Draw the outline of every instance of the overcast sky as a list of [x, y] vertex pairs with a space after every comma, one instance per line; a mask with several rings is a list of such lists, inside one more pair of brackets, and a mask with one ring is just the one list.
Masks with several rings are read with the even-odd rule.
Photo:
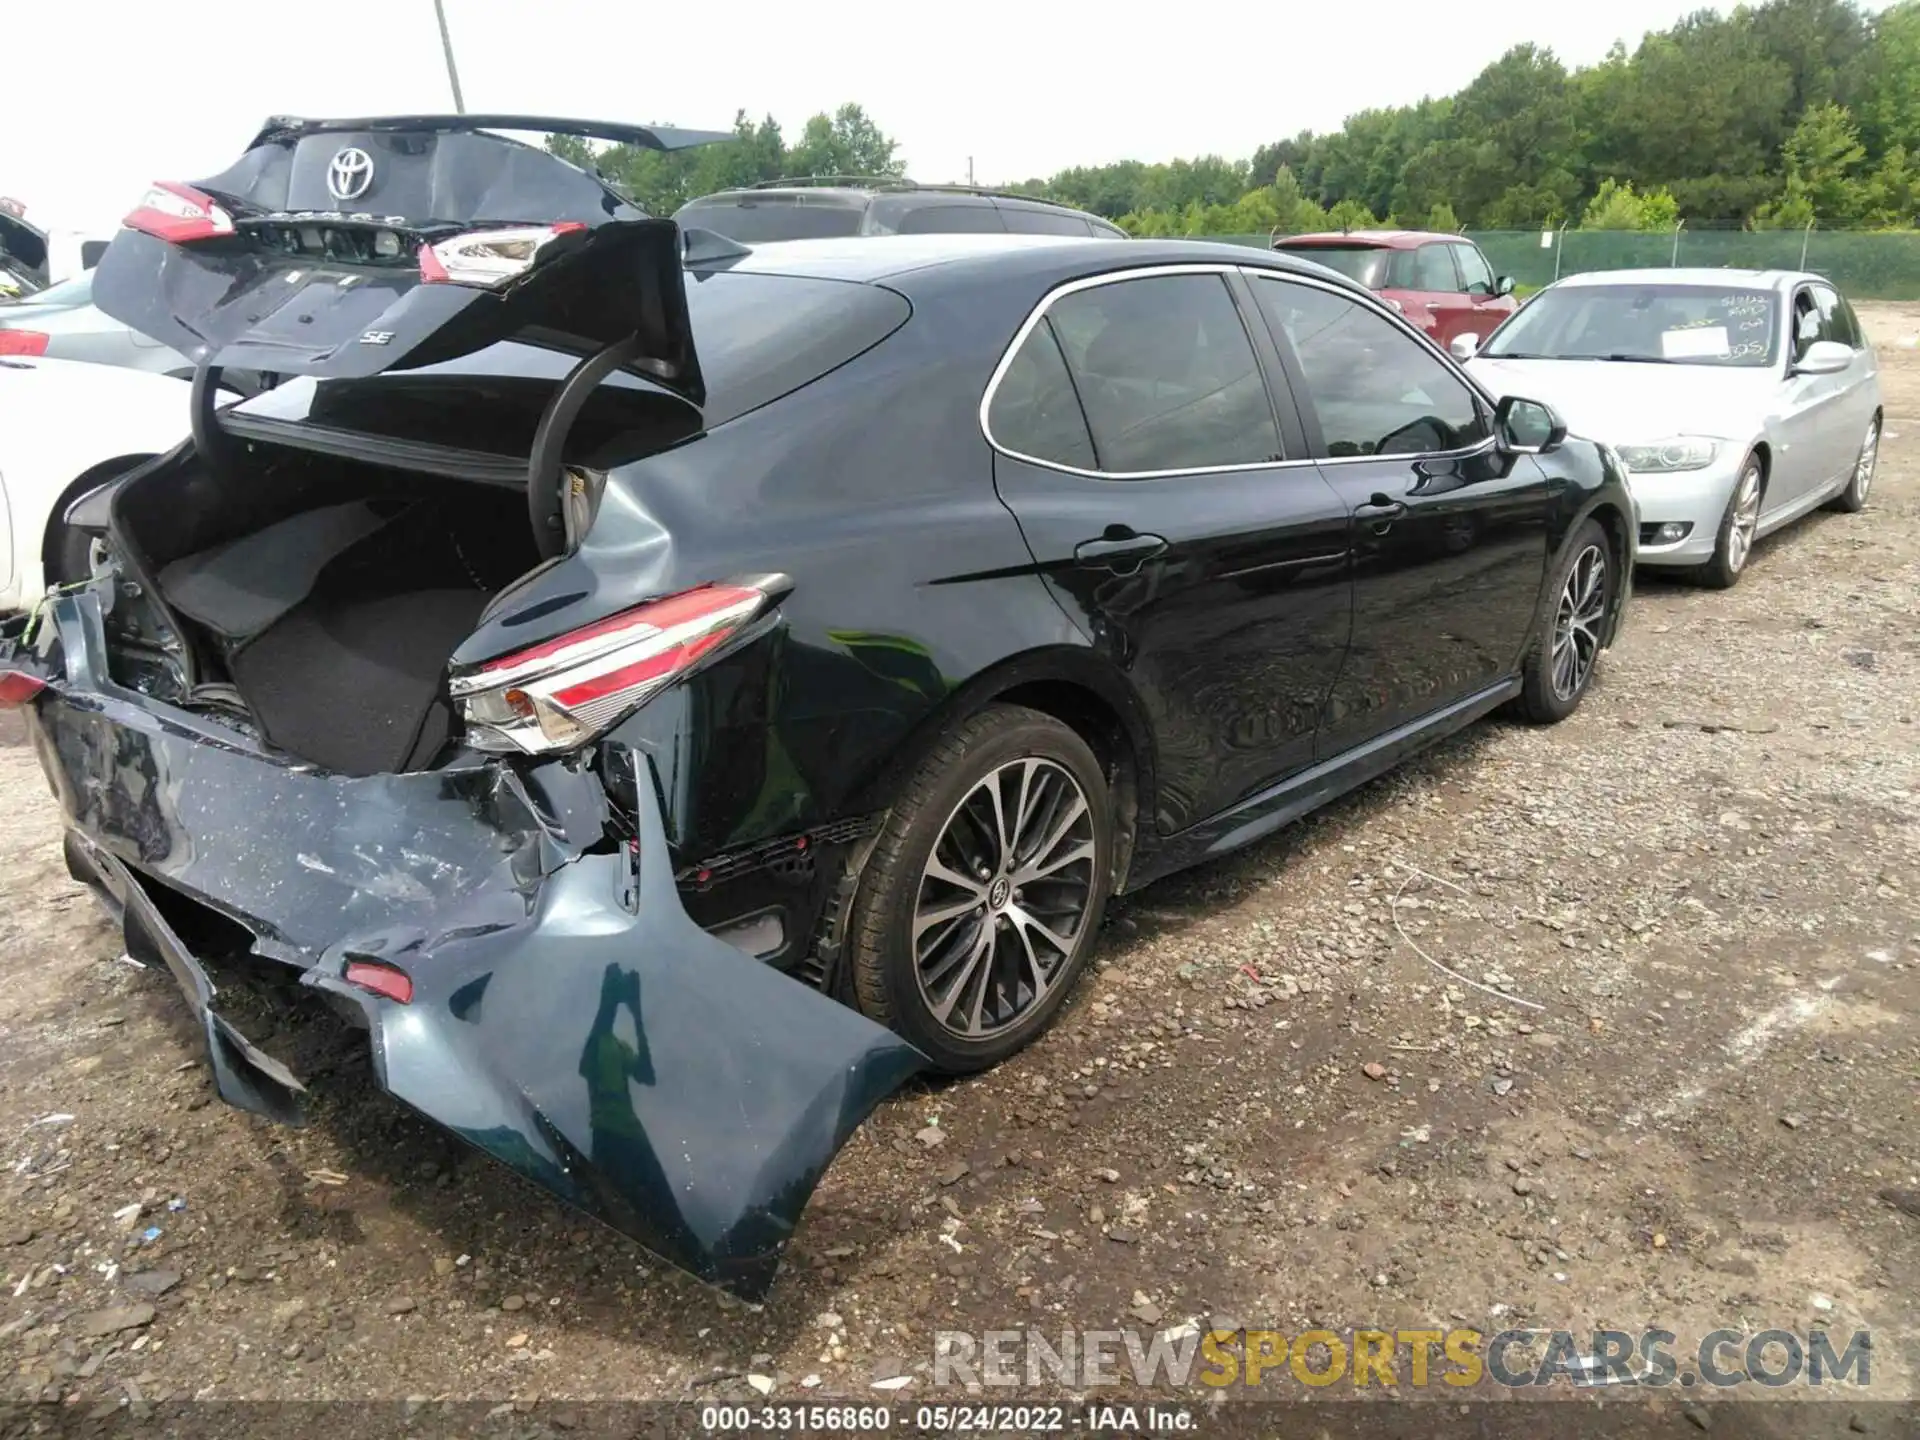
[[[1513, 43], [1532, 39], [1578, 65], [1698, 7], [1687, 0], [1542, 5], [1539, 0], [1453, 0], [1440, 8], [1338, 5], [1305, 7], [1234, 0], [1204, 8], [1002, 0], [918, 5], [851, 0], [816, 3], [636, 4], [629, 0], [445, 0], [467, 108], [726, 128], [739, 108], [776, 117], [791, 139], [809, 114], [856, 100], [901, 144], [910, 175], [928, 181], [965, 179], [970, 156], [979, 182], [1009, 182], [1076, 164], [1218, 153], [1235, 157], [1304, 128], [1333, 129], [1351, 112], [1455, 91]], [[98, 7], [26, 6], [52, 64], [26, 64], [14, 15], [0, 124], [0, 194], [16, 196], [45, 227], [110, 228], [152, 178], [188, 179], [224, 169], [267, 114], [346, 115], [452, 110], [431, 0], [330, 0], [313, 7], [120, 2]]]

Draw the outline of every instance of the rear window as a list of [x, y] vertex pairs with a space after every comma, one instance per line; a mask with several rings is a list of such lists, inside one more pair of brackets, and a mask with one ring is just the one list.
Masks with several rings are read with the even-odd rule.
[[1385, 286], [1388, 261], [1393, 252], [1374, 246], [1307, 245], [1292, 246], [1282, 245], [1275, 248], [1282, 254], [1324, 265], [1371, 289], [1377, 290]]
[[[687, 273], [688, 306], [697, 353], [707, 392], [703, 424], [709, 429], [810, 383], [883, 339], [907, 319], [911, 307], [898, 293], [866, 284], [791, 276], [694, 270]], [[354, 380], [295, 379], [242, 405], [247, 417], [304, 423], [513, 458], [528, 455], [543, 409], [578, 357], [519, 342], [504, 342], [456, 360]], [[629, 372], [617, 372], [601, 383], [569, 434], [568, 459], [609, 466], [655, 446], [662, 421], [687, 415], [684, 403]]]
[[746, 245], [787, 240], [848, 237], [859, 234], [865, 212], [865, 201], [850, 202], [844, 198], [815, 195], [767, 195], [718, 200], [699, 200], [682, 207], [673, 218], [684, 228], [704, 228]]

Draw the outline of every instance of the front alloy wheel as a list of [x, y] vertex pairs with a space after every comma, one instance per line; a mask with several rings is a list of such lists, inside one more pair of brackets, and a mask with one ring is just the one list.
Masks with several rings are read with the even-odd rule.
[[1701, 578], [1712, 588], [1728, 588], [1735, 584], [1750, 558], [1757, 535], [1764, 489], [1764, 472], [1758, 455], [1748, 455], [1722, 519], [1713, 557], [1700, 569]]
[[1556, 611], [1551, 672], [1554, 695], [1563, 702], [1573, 702], [1584, 688], [1599, 654], [1608, 592], [1608, 561], [1603, 545], [1591, 542], [1577, 553], [1561, 592]]
[[1870, 421], [1847, 487], [1831, 502], [1832, 508], [1848, 513], [1856, 513], [1864, 508], [1874, 479], [1880, 435], [1880, 421], [1878, 415]]

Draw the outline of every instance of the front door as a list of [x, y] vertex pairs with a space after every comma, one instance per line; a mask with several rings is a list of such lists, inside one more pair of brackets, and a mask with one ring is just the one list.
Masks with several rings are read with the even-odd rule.
[[1778, 397], [1776, 428], [1780, 441], [1771, 465], [1764, 501], [1763, 516], [1790, 507], [1824, 485], [1834, 476], [1837, 460], [1835, 401], [1841, 391], [1845, 376], [1798, 373], [1795, 368], [1813, 344], [1826, 337], [1811, 285], [1797, 287], [1790, 306], [1784, 360], [1785, 378]]
[[1510, 293], [1498, 293], [1496, 279], [1482, 252], [1472, 242], [1458, 241], [1450, 244], [1469, 305], [1469, 312], [1459, 333], [1470, 333], [1483, 342], [1518, 306]]
[[1154, 732], [1154, 823], [1163, 834], [1182, 830], [1313, 761], [1317, 723], [1345, 654], [1351, 618], [1347, 506], [1305, 455], [1296, 415], [1273, 405], [1261, 360], [1274, 356], [1270, 342], [1243, 319], [1244, 284], [1230, 266], [1129, 271], [1063, 287], [1031, 322], [993, 383], [987, 408], [996, 482], [1052, 592], [1088, 639], [1129, 677]]
[[1310, 282], [1262, 276], [1253, 281], [1300, 403], [1309, 446], [1349, 509], [1354, 567], [1354, 624], [1349, 653], [1322, 719], [1318, 754], [1325, 759], [1513, 676], [1539, 603], [1548, 557], [1548, 501], [1545, 474], [1531, 457], [1506, 454], [1495, 445], [1489, 408], [1455, 368], [1374, 306]]

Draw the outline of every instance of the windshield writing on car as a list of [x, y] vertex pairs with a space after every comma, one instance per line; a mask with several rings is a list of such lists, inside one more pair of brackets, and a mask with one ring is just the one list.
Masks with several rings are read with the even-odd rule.
[[1772, 363], [1777, 346], [1776, 297], [1767, 291], [1714, 285], [1575, 285], [1542, 292], [1497, 331], [1480, 353], [1489, 358], [1596, 360], [1733, 367], [1763, 367]]

